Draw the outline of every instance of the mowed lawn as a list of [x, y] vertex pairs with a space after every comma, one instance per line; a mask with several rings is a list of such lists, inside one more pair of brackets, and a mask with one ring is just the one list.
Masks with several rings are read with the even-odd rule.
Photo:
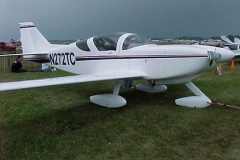
[[[112, 93], [113, 87], [113, 82], [109, 81], [107, 82], [96, 82], [46, 87], [11, 91], [0, 92], [0, 159], [43, 160], [92, 159], [90, 160], [115, 159], [126, 160], [133, 159], [139, 160], [154, 159], [192, 159], [200, 160], [205, 159], [218, 159], [231, 160], [240, 159], [240, 110], [232, 109], [215, 105], [202, 109], [196, 109], [176, 106], [174, 102], [176, 98], [193, 95], [183, 84], [168, 85], [168, 90], [162, 93], [152, 94], [139, 91], [135, 89], [126, 89], [122, 87], [119, 94], [127, 99], [127, 105], [121, 108], [115, 109], [104, 108], [91, 103], [89, 97], [92, 95], [104, 93]], [[235, 69], [230, 69], [229, 63], [222, 64], [223, 70], [223, 75], [214, 74], [215, 68], [211, 69], [202, 76], [192, 81], [209, 97], [214, 101], [236, 106], [240, 106], [240, 66], [236, 66]], [[0, 72], [0, 82], [42, 78], [71, 75], [71, 74], [58, 70], [56, 72], [34, 73], [25, 73], [15, 74], [5, 70]], [[134, 81], [134, 84], [141, 83], [144, 81]]]

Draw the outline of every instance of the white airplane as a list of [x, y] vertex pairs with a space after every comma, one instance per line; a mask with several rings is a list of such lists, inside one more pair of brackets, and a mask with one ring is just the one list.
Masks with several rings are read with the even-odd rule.
[[6, 82], [0, 83], [0, 91], [12, 90], [37, 87], [57, 85], [97, 81], [103, 81], [110, 80], [115, 81], [113, 93], [95, 95], [90, 97], [90, 101], [98, 105], [110, 108], [116, 108], [126, 105], [126, 101], [122, 96], [118, 95], [122, 81], [126, 79], [143, 79], [147, 81], [145, 84], [140, 84], [136, 85], [136, 89], [151, 93], [158, 93], [167, 90], [166, 84], [174, 84], [183, 83], [196, 95], [188, 97], [176, 99], [175, 103], [181, 106], [201, 108], [209, 106], [211, 100], [192, 83], [191, 80], [200, 76], [210, 68], [211, 68], [218, 62], [226, 61], [234, 57], [233, 52], [227, 49], [209, 46], [191, 45], [158, 45], [153, 43], [149, 39], [139, 35], [131, 33], [119, 33], [102, 36], [96, 36], [67, 45], [56, 45], [50, 44], [38, 30], [32, 22], [20, 23], [20, 30], [24, 59], [36, 62], [45, 63], [59, 69], [76, 74], [73, 76], [13, 82]]
[[240, 56], [240, 40], [236, 37], [234, 37], [234, 42], [233, 42], [228, 38], [225, 36], [221, 36], [222, 41], [226, 42], [225, 43], [224, 45], [226, 46], [231, 50], [232, 50], [235, 55], [235, 57]]

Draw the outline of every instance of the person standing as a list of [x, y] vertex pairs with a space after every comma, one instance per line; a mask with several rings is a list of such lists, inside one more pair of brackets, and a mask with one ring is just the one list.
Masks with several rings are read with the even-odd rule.
[[127, 79], [125, 80], [124, 81], [124, 86], [125, 88], [129, 88], [130, 89], [135, 87], [132, 87], [133, 80], [131, 79]]

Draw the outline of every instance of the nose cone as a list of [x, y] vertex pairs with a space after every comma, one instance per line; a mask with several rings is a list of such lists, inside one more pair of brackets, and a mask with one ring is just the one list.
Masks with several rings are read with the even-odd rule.
[[217, 62], [222, 62], [227, 61], [233, 59], [235, 55], [231, 50], [224, 48], [216, 48], [216, 53], [218, 53], [222, 56], [220, 58], [215, 61]]

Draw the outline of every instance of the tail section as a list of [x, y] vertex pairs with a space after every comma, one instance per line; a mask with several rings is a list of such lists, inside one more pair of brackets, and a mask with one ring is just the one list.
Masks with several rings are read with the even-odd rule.
[[22, 45], [23, 53], [28, 53], [45, 52], [49, 51], [53, 47], [46, 39], [38, 30], [35, 25], [31, 22], [23, 22], [25, 23], [20, 23], [20, 32]]
[[225, 36], [221, 36], [221, 39], [228, 44], [232, 44], [234, 43]]
[[240, 44], [240, 39], [238, 37], [234, 37], [234, 43], [239, 44]]

